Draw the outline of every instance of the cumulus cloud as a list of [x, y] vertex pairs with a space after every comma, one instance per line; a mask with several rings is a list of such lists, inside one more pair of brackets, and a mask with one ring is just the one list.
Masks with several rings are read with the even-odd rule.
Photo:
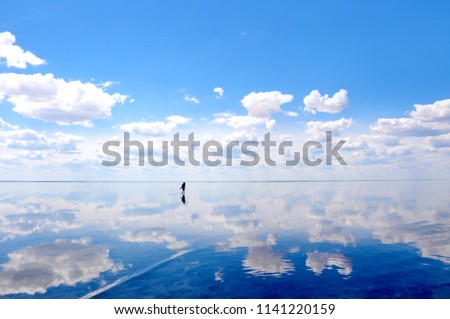
[[51, 153], [57, 152], [60, 153], [79, 153], [79, 144], [84, 140], [82, 137], [74, 135], [66, 134], [59, 132], [49, 135], [45, 132], [40, 132], [30, 129], [22, 129], [18, 126], [10, 124], [0, 118], [0, 145], [12, 149], [25, 150], [20, 154], [24, 157], [32, 159], [42, 159], [46, 157], [41, 151], [47, 151]]
[[305, 132], [309, 134], [313, 134], [315, 138], [319, 138], [325, 135], [325, 132], [328, 131], [339, 132], [351, 126], [353, 122], [352, 118], [347, 119], [342, 117], [341, 119], [334, 121], [320, 122], [322, 121], [311, 121], [307, 123], [307, 129]]
[[240, 142], [249, 141], [257, 141], [258, 139], [258, 135], [256, 131], [254, 130], [241, 130], [237, 131], [234, 131], [231, 133], [224, 136], [223, 139], [226, 143], [228, 143], [232, 141], [242, 141]]
[[110, 271], [116, 271], [123, 268], [121, 265], [115, 265], [113, 261], [109, 258], [109, 250], [101, 246], [91, 245], [89, 238], [83, 238], [80, 240], [57, 240], [52, 243], [35, 246], [27, 247], [14, 251], [8, 254], [9, 261], [1, 265], [0, 278], [0, 295], [24, 293], [28, 294], [45, 293], [48, 288], [61, 286], [62, 285], [75, 286], [78, 282], [87, 283], [99, 277], [103, 272]]
[[166, 117], [166, 122], [162, 121], [146, 122], [133, 122], [124, 124], [119, 127], [125, 131], [137, 134], [153, 136], [161, 136], [172, 133], [176, 127], [181, 124], [185, 124], [190, 123], [193, 119], [175, 115]]
[[276, 125], [276, 120], [270, 117], [272, 113], [277, 113], [281, 112], [288, 116], [294, 117], [298, 114], [295, 112], [282, 110], [281, 105], [292, 101], [293, 96], [288, 94], [283, 94], [278, 91], [272, 91], [270, 92], [252, 92], [244, 97], [241, 102], [248, 112], [248, 115], [237, 115], [227, 112], [214, 114], [214, 119], [211, 123], [219, 124], [223, 124], [231, 127], [236, 130], [254, 129], [258, 126], [264, 125], [269, 130], [275, 129]]
[[337, 267], [337, 272], [342, 275], [349, 276], [352, 272], [352, 264], [351, 259], [341, 254], [335, 253], [320, 253], [316, 251], [314, 252], [307, 252], [306, 267], [310, 268], [316, 275], [321, 275], [324, 269], [332, 269], [333, 267]]
[[166, 118], [168, 121], [177, 124], [186, 124], [192, 121], [192, 119], [177, 115], [171, 115]]
[[450, 147], [450, 133], [446, 134], [428, 138], [428, 140], [431, 144], [433, 147], [438, 148]]
[[275, 129], [276, 125], [276, 121], [273, 119], [268, 119], [265, 121], [265, 125], [268, 130], [272, 130]]
[[14, 35], [7, 31], [8, 32], [0, 32], [0, 61], [5, 58], [7, 67], [14, 67], [23, 69], [27, 67], [27, 63], [34, 66], [44, 64], [46, 63], [46, 61], [38, 57], [29, 51], [24, 51], [20, 46], [13, 44], [17, 41]]
[[[74, 135], [66, 134], [59, 132], [53, 134], [53, 137], [49, 137], [45, 132], [40, 132], [30, 129], [21, 129], [17, 126], [13, 126], [7, 123], [3, 126], [9, 130], [0, 131], [0, 142], [6, 147], [14, 149], [19, 149], [33, 151], [50, 150], [62, 153], [79, 153], [79, 143], [83, 141], [82, 137]], [[2, 121], [0, 121], [0, 126], [2, 126]]]
[[78, 136], [64, 134], [59, 132], [55, 134], [55, 138], [48, 138], [45, 134], [29, 129], [24, 129], [22, 130], [15, 130], [5, 133], [5, 147], [29, 150], [47, 150], [52, 149], [66, 153], [78, 152], [78, 143], [84, 139]]
[[21, 130], [17, 130], [9, 131], [3, 134], [2, 134], [5, 141], [4, 145], [11, 148], [30, 149], [35, 150], [48, 149], [53, 147], [53, 143], [49, 141], [46, 135], [30, 129], [25, 129]]
[[413, 118], [379, 118], [375, 124], [370, 127], [373, 131], [383, 134], [398, 136], [430, 136], [439, 135], [448, 131], [449, 127], [448, 123], [429, 123]]
[[287, 94], [283, 94], [278, 91], [272, 91], [268, 92], [252, 92], [244, 97], [241, 101], [242, 105], [248, 110], [250, 116], [261, 118], [268, 118], [273, 113], [282, 112], [281, 105], [291, 102], [294, 98], [293, 95]]
[[133, 122], [124, 124], [120, 126], [122, 130], [137, 134], [147, 135], [154, 136], [162, 136], [171, 133], [175, 128], [177, 126], [176, 123], [170, 122], [157, 121], [153, 122]]
[[184, 98], [185, 101], [191, 102], [197, 104], [201, 103], [200, 102], [195, 96], [185, 95]]
[[219, 87], [217, 87], [213, 89], [213, 92], [216, 93], [216, 97], [219, 98], [220, 98], [224, 95], [224, 91], [223, 88]]
[[249, 128], [261, 125], [266, 123], [267, 119], [250, 116], [244, 115], [246, 116], [238, 116], [230, 114], [222, 113], [218, 113], [220, 114], [215, 114], [215, 119], [211, 123], [220, 124], [224, 124], [238, 130]]
[[287, 111], [283, 113], [286, 114], [288, 116], [293, 117], [297, 117], [298, 115], [298, 113], [296, 112], [291, 111]]
[[349, 101], [346, 89], [342, 89], [337, 92], [331, 97], [327, 94], [323, 95], [322, 96], [318, 90], [312, 90], [309, 95], [305, 96], [303, 101], [305, 106], [304, 110], [310, 112], [314, 114], [317, 112], [332, 113], [338, 113], [342, 111], [346, 107], [349, 105]]
[[437, 101], [431, 104], [422, 105], [418, 104], [414, 105], [415, 110], [408, 113], [409, 117], [397, 118], [379, 118], [375, 124], [370, 127], [373, 131], [384, 134], [398, 136], [435, 136], [448, 133], [450, 129], [449, 119], [450, 121], [450, 99], [445, 100]]
[[63, 79], [55, 78], [53, 74], [34, 74], [30, 75], [24, 74], [4, 73], [0, 75], [0, 102], [5, 99], [14, 105], [13, 111], [18, 113], [25, 117], [38, 119], [49, 122], [55, 122], [61, 125], [80, 125], [88, 127], [92, 126], [92, 120], [110, 118], [112, 113], [112, 107], [119, 103], [124, 103], [127, 97], [118, 93], [108, 94], [102, 89], [91, 83], [84, 83], [80, 81], [70, 81], [68, 82]]
[[419, 104], [414, 105], [416, 111], [412, 111], [410, 114], [411, 117], [424, 122], [433, 122], [446, 121], [450, 121], [450, 99], [444, 99], [446, 100], [437, 101], [432, 104], [421, 105]]
[[146, 228], [148, 229], [143, 229], [131, 231], [128, 231], [124, 234], [120, 236], [120, 239], [127, 242], [137, 242], [142, 243], [149, 242], [161, 244], [165, 243], [168, 249], [182, 249], [188, 246], [190, 244], [186, 241], [178, 241], [176, 237], [172, 233], [167, 230], [160, 228]]

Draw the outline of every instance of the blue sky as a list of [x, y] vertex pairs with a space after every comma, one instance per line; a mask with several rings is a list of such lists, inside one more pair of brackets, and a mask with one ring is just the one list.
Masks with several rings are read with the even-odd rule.
[[[449, 177], [448, 162], [450, 151], [450, 91], [447, 80], [450, 76], [449, 1], [283, 1], [76, 1], [3, 1], [0, 5], [0, 72], [0, 116], [3, 122], [0, 137], [0, 171], [4, 179], [52, 179], [56, 176], [69, 179], [147, 179], [202, 178], [221, 179], [225, 177], [257, 179], [272, 179], [276, 176], [288, 179], [308, 178], [377, 177]], [[143, 140], [169, 138], [177, 131], [188, 133], [193, 131], [201, 138], [228, 139], [233, 136], [243, 140], [249, 137], [260, 139], [268, 130], [278, 138], [304, 141], [309, 138], [320, 138], [320, 130], [328, 127], [347, 140], [348, 167], [296, 168], [288, 170], [283, 168], [245, 170], [225, 168], [205, 169], [106, 168], [101, 166], [101, 143], [122, 136], [124, 126]], [[317, 89], [321, 94], [306, 107], [304, 99]], [[19, 46], [23, 52], [30, 51], [37, 60], [24, 58], [13, 46]], [[274, 91], [279, 93], [283, 102], [273, 108]], [[252, 92], [256, 94], [246, 108], [241, 101]], [[176, 115], [185, 119], [174, 124], [165, 118]], [[68, 92], [78, 84], [78, 97], [71, 98]], [[14, 59], [23, 59], [21, 68], [10, 64]], [[231, 119], [256, 124], [238, 125]], [[35, 76], [53, 73], [52, 79]], [[212, 91], [221, 87], [224, 95]], [[99, 90], [88, 89], [89, 82]], [[55, 79], [66, 83], [58, 87]], [[227, 116], [213, 116], [226, 111]], [[413, 105], [424, 105], [419, 111]], [[341, 96], [332, 97], [341, 90]]]

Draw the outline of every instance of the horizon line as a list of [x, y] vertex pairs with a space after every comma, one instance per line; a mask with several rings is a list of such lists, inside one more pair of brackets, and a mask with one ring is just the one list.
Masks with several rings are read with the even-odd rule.
[[401, 181], [449, 181], [450, 178], [416, 178], [412, 179], [329, 179], [331, 180], [323, 179], [289, 180], [180, 180], [149, 180], [145, 181], [141, 180], [0, 180], [0, 183], [177, 183], [181, 182], [198, 183], [261, 183], [270, 182], [274, 183], [305, 182], [366, 182]]

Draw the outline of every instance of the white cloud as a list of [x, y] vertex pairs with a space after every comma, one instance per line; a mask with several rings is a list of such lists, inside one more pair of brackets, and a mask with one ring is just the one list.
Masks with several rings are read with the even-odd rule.
[[61, 125], [81, 125], [89, 127], [92, 126], [92, 120], [97, 119], [106, 119], [111, 117], [111, 113], [112, 107], [119, 103], [124, 103], [127, 96], [116, 93], [112, 94], [105, 93], [102, 89], [91, 83], [83, 83], [80, 81], [73, 81], [67, 82], [63, 79], [56, 78], [51, 74], [35, 74], [31, 75], [23, 74], [5, 73], [0, 75], [0, 101], [6, 97], [7, 101], [14, 105], [13, 111], [18, 113], [25, 117], [38, 119], [50, 122], [55, 122]]
[[14, 44], [16, 40], [14, 35], [7, 31], [8, 32], [0, 32], [0, 59], [6, 59], [6, 63], [7, 67], [26, 68], [28, 63], [29, 64], [34, 66], [44, 64], [47, 62], [46, 61], [38, 57], [29, 51], [25, 51], [19, 46]]
[[313, 134], [315, 138], [323, 137], [326, 131], [331, 131], [335, 133], [339, 132], [351, 126], [353, 122], [353, 118], [346, 119], [341, 117], [341, 119], [334, 121], [320, 122], [322, 121], [311, 121], [307, 123], [307, 129], [305, 132], [309, 134]]
[[291, 102], [294, 98], [293, 95], [287, 94], [283, 94], [278, 91], [272, 91], [268, 92], [252, 92], [244, 97], [241, 101], [242, 105], [248, 110], [250, 116], [261, 118], [268, 118], [273, 113], [282, 112], [281, 105]]
[[370, 126], [371, 129], [376, 132], [389, 135], [402, 136], [430, 136], [439, 135], [448, 131], [450, 127], [449, 123], [443, 123], [423, 122], [415, 118], [379, 118], [375, 124]]
[[305, 96], [303, 101], [305, 106], [304, 110], [310, 112], [314, 114], [318, 111], [318, 112], [331, 113], [337, 113], [341, 112], [344, 108], [348, 106], [349, 102], [346, 89], [342, 89], [337, 92], [331, 97], [327, 94], [322, 96], [318, 90], [312, 90], [309, 95]]
[[127, 242], [137, 242], [141, 243], [148, 242], [156, 243], [160, 244], [165, 243], [167, 244], [167, 248], [176, 250], [177, 249], [181, 249], [186, 247], [190, 244], [185, 241], [178, 241], [176, 237], [170, 232], [164, 229], [160, 228], [149, 228], [147, 229], [136, 230], [132, 231], [128, 231], [124, 234], [120, 236], [120, 239]]
[[223, 88], [219, 87], [217, 87], [213, 89], [213, 92], [217, 94], [216, 96], [217, 98], [221, 98], [224, 94], [224, 92]]
[[[54, 137], [50, 137], [44, 132], [40, 132], [30, 129], [19, 129], [19, 127], [8, 124], [6, 127], [10, 130], [4, 131], [0, 131], [0, 142], [6, 147], [14, 149], [20, 149], [32, 151], [47, 150], [52, 150], [61, 153], [79, 153], [79, 143], [83, 141], [83, 138], [79, 136], [66, 134], [60, 132], [54, 133]], [[0, 120], [0, 126], [2, 123]]]
[[416, 110], [411, 112], [409, 115], [413, 118], [425, 122], [450, 121], [450, 99], [444, 99], [446, 100], [437, 101], [432, 104], [421, 105], [419, 104], [414, 105]]
[[132, 133], [145, 135], [156, 136], [162, 136], [170, 133], [177, 127], [176, 123], [170, 122], [157, 121], [153, 122], [133, 122], [124, 124], [119, 127], [124, 131], [130, 132]]
[[255, 130], [241, 130], [239, 131], [235, 131], [231, 133], [224, 136], [223, 139], [225, 142], [236, 141], [256, 141], [258, 140], [258, 136]]
[[265, 124], [267, 129], [270, 130], [274, 130], [276, 126], [276, 121], [273, 119], [268, 119]]
[[379, 118], [375, 124], [370, 127], [373, 131], [384, 134], [398, 136], [434, 136], [448, 133], [450, 129], [450, 99], [437, 101], [432, 104], [420, 105], [418, 104], [414, 105], [415, 110], [408, 113], [410, 117], [398, 118]]
[[107, 88], [119, 83], [120, 82], [110, 81], [107, 81], [100, 83], [100, 86], [104, 88]]
[[166, 118], [168, 121], [177, 124], [186, 124], [192, 121], [192, 119], [177, 115], [171, 115]]
[[56, 138], [56, 149], [61, 153], [78, 153], [79, 149], [78, 144], [84, 140], [84, 138], [79, 136], [68, 134], [66, 134], [61, 132], [57, 132], [54, 134]]
[[0, 155], [0, 163], [11, 165], [17, 165], [20, 161], [21, 159], [22, 158], [16, 155], [8, 154], [6, 155]]
[[0, 117], [0, 131], [8, 130], [13, 129], [18, 129], [19, 127], [15, 125], [10, 124], [5, 121]]
[[185, 101], [192, 102], [196, 104], [199, 104], [200, 102], [195, 96], [185, 95], [184, 98]]
[[124, 124], [119, 127], [125, 131], [137, 134], [155, 136], [162, 136], [170, 133], [180, 124], [186, 124], [192, 121], [192, 119], [176, 115], [172, 115], [167, 117], [167, 122], [162, 121], [146, 122], [133, 122]]
[[274, 130], [276, 126], [276, 120], [270, 118], [271, 114], [281, 112], [288, 116], [294, 117], [298, 114], [295, 112], [282, 110], [281, 105], [292, 101], [293, 96], [288, 94], [283, 94], [278, 91], [272, 91], [270, 92], [260, 92], [258, 93], [252, 92], [244, 97], [241, 101], [242, 105], [247, 109], [249, 115], [237, 115], [227, 112], [218, 113], [214, 114], [215, 119], [211, 122], [217, 124], [223, 124], [231, 127], [236, 130], [253, 129], [263, 124], [269, 130]]
[[428, 140], [431, 144], [432, 146], [437, 148], [450, 147], [450, 133], [448, 133], [446, 134], [441, 135], [434, 137], [432, 137], [428, 138]]
[[261, 118], [250, 116], [238, 116], [232, 115], [224, 114], [221, 116], [216, 116], [216, 117], [212, 122], [212, 123], [219, 124], [224, 124], [229, 126], [237, 130], [254, 127], [257, 126], [264, 124], [267, 120], [263, 118]]
[[21, 130], [15, 130], [6, 132], [2, 134], [5, 141], [4, 143], [6, 147], [13, 148], [25, 149], [30, 150], [36, 150], [49, 149], [54, 147], [55, 141], [50, 141], [46, 135], [30, 129], [23, 129]]
[[215, 119], [211, 123], [219, 124], [223, 124], [231, 127], [236, 130], [240, 130], [252, 128], [259, 126], [264, 124], [267, 129], [271, 130], [275, 129], [276, 125], [276, 120], [268, 118], [260, 118], [248, 115], [240, 116], [233, 115], [228, 113], [219, 113], [214, 115]]
[[123, 267], [120, 265], [115, 265], [109, 257], [109, 249], [99, 246], [91, 246], [89, 238], [79, 240], [58, 240], [52, 243], [23, 248], [15, 251], [8, 254], [9, 260], [5, 263], [1, 265], [0, 278], [0, 295], [4, 295], [22, 293], [32, 294], [39, 293], [45, 293], [48, 288], [55, 287], [62, 285], [75, 286], [78, 282], [87, 283], [100, 276], [101, 273], [109, 270], [116, 271]]
[[296, 112], [291, 111], [287, 111], [283, 113], [286, 114], [288, 116], [293, 117], [297, 117], [298, 115], [298, 113]]

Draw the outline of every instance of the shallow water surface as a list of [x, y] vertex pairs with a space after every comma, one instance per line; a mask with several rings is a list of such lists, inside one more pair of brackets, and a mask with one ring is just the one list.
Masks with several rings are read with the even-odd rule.
[[183, 204], [178, 183], [38, 183], [0, 183], [0, 298], [323, 298], [450, 298], [450, 181], [354, 181], [349, 182], [328, 182], [188, 183]]

